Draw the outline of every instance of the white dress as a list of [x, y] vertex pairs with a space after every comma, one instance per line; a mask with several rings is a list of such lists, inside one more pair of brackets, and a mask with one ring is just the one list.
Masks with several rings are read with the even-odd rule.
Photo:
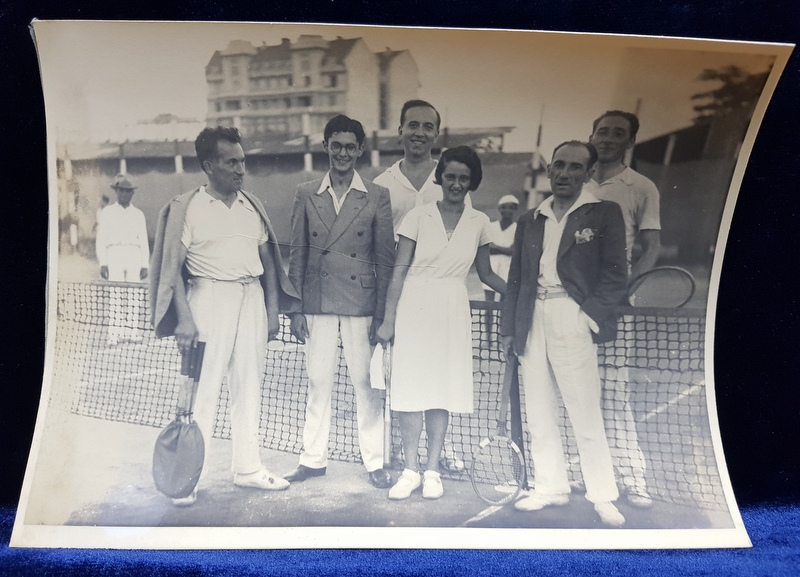
[[451, 412], [470, 413], [473, 409], [473, 372], [471, 316], [465, 279], [475, 258], [478, 247], [490, 243], [489, 218], [484, 214], [467, 206], [449, 240], [436, 202], [414, 208], [407, 215], [396, 233], [417, 242], [414, 256], [403, 286], [396, 313], [395, 340], [393, 349], [391, 406], [393, 410], [412, 412], [443, 408]]

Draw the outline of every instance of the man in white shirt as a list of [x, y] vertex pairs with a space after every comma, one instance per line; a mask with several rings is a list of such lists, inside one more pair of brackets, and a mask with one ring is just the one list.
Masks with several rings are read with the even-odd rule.
[[[440, 132], [441, 116], [432, 104], [423, 100], [416, 99], [405, 102], [401, 110], [400, 123], [398, 130], [399, 139], [404, 151], [403, 159], [396, 162], [375, 178], [375, 183], [390, 190], [394, 231], [396, 231], [408, 212], [414, 207], [441, 200], [443, 196], [441, 185], [434, 184], [434, 172], [438, 163], [432, 156], [432, 150], [437, 141]], [[445, 469], [456, 471], [463, 471], [465, 467], [463, 460], [457, 455], [448, 432], [445, 442], [441, 466]], [[399, 446], [392, 449], [396, 453], [392, 458], [399, 465], [402, 460]], [[464, 204], [469, 207], [473, 206], [468, 192]]]
[[[245, 157], [238, 129], [226, 127], [205, 128], [194, 142], [197, 156], [209, 183], [173, 199], [161, 210], [154, 247], [150, 294], [153, 326], [158, 338], [174, 335], [181, 354], [186, 355], [198, 341], [205, 342], [204, 358], [194, 406], [194, 417], [209, 449], [214, 428], [223, 378], [227, 377], [230, 400], [233, 481], [236, 486], [264, 490], [284, 490], [290, 484], [264, 467], [260, 454], [259, 427], [266, 345], [280, 332], [279, 307], [289, 310], [299, 300], [282, 267], [275, 236], [263, 206], [257, 197], [241, 189], [245, 173]], [[191, 506], [198, 496], [196, 489], [189, 497], [172, 500], [175, 506]]]
[[[625, 155], [633, 148], [639, 128], [639, 120], [635, 114], [612, 109], [595, 120], [590, 141], [598, 150], [597, 168], [586, 188], [598, 198], [615, 202], [621, 206], [626, 229], [626, 246], [629, 277], [634, 278], [654, 267], [658, 258], [660, 249], [660, 200], [659, 193], [654, 183], [625, 164]], [[647, 508], [653, 504], [645, 483], [646, 462], [638, 441], [638, 435], [630, 401], [632, 394], [626, 365], [618, 369], [616, 379], [605, 383], [614, 390], [610, 396], [614, 405], [611, 412], [616, 422], [608, 423], [608, 428], [618, 439], [611, 445], [612, 455], [625, 487], [627, 500], [636, 507]], [[642, 251], [634, 261], [634, 247], [637, 243]]]
[[[117, 202], [103, 208], [99, 213], [96, 240], [96, 253], [100, 266], [100, 276], [105, 280], [116, 282], [140, 282], [148, 276], [149, 248], [145, 217], [141, 210], [131, 204], [136, 187], [128, 174], [118, 174], [111, 186], [116, 192]], [[140, 308], [142, 304], [138, 290], [124, 290], [120, 287], [109, 287], [109, 313], [108, 344], [113, 347], [121, 340], [140, 341], [141, 337], [137, 330]]]
[[371, 387], [369, 368], [377, 328], [382, 322], [388, 285], [391, 277], [395, 255], [390, 197], [388, 189], [362, 178], [355, 170], [356, 161], [363, 154], [365, 134], [361, 123], [341, 114], [329, 120], [324, 130], [323, 146], [328, 155], [330, 168], [324, 178], [298, 185], [292, 215], [292, 235], [289, 276], [301, 297], [302, 309], [291, 318], [292, 333], [300, 341], [306, 343], [306, 362], [308, 377], [308, 394], [303, 432], [303, 449], [297, 468], [283, 476], [290, 482], [299, 482], [326, 474], [333, 388], [340, 339], [356, 397], [359, 450], [371, 484], [378, 488], [387, 488], [393, 483], [390, 474], [383, 467], [383, 394]]
[[[614, 110], [606, 112], [594, 122], [590, 141], [599, 152], [596, 170], [587, 188], [597, 199], [614, 201], [622, 208], [626, 229], [626, 247], [630, 276], [634, 278], [654, 267], [658, 258], [660, 249], [660, 195], [654, 183], [625, 164], [625, 155], [633, 148], [639, 128], [639, 121], [635, 114]], [[634, 260], [633, 250], [637, 242], [641, 249], [641, 254]]]

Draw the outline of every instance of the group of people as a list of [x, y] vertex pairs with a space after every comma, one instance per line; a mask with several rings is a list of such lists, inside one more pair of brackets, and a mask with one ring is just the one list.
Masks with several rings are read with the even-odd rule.
[[[557, 146], [548, 169], [553, 195], [513, 224], [518, 199], [507, 194], [500, 201], [501, 221], [495, 232], [486, 215], [472, 208], [469, 194], [481, 185], [482, 169], [479, 155], [466, 145], [444, 150], [438, 161], [430, 155], [439, 135], [441, 116], [430, 103], [414, 99], [403, 106], [398, 133], [405, 155], [371, 183], [354, 169], [364, 150], [365, 132], [358, 121], [339, 114], [325, 126], [323, 144], [330, 166], [324, 178], [297, 187], [291, 220], [291, 242], [287, 275], [273, 228], [260, 200], [242, 189], [246, 160], [237, 129], [222, 127], [204, 129], [196, 140], [196, 152], [208, 184], [173, 199], [161, 212], [149, 272], [153, 326], [157, 337], [173, 336], [182, 355], [199, 341], [205, 342], [205, 358], [193, 412], [205, 439], [211, 437], [223, 375], [229, 379], [234, 484], [274, 491], [326, 474], [332, 391], [340, 338], [356, 398], [359, 448], [369, 482], [395, 500], [407, 499], [418, 489], [427, 500], [443, 496], [440, 462], [451, 412], [470, 413], [473, 408], [471, 316], [465, 279], [473, 263], [484, 286], [504, 299], [501, 327], [505, 351], [519, 358], [525, 389], [536, 487], [514, 505], [525, 512], [567, 503], [570, 491], [557, 421], [557, 397], [560, 392], [574, 427], [588, 498], [604, 523], [619, 527], [625, 520], [613, 503], [618, 497], [610, 450], [604, 430], [595, 343], [615, 338], [617, 306], [625, 300], [632, 242], [626, 245], [626, 223], [634, 216], [633, 233], [657, 231], [644, 247], [649, 255], [657, 245], [658, 197], [645, 196], [653, 220], [639, 220], [641, 176], [625, 166], [623, 157], [635, 140], [634, 116], [612, 110], [597, 121], [589, 143], [569, 141]], [[308, 391], [299, 464], [282, 477], [265, 468], [259, 455], [258, 428], [265, 343], [278, 335], [280, 310], [290, 316], [292, 336], [305, 344]], [[393, 346], [391, 409], [399, 418], [405, 465], [397, 480], [384, 468], [383, 393], [370, 383], [370, 360], [377, 343]], [[623, 190], [628, 207], [602, 199]], [[627, 492], [640, 497], [639, 506], [649, 505], [645, 486]], [[419, 447], [423, 426], [427, 435], [427, 458], [421, 461]], [[173, 502], [185, 507], [196, 501], [197, 489], [188, 497]], [[505, 257], [509, 280], [497, 274], [503, 271], [495, 256]], [[590, 185], [595, 168], [605, 179]]]

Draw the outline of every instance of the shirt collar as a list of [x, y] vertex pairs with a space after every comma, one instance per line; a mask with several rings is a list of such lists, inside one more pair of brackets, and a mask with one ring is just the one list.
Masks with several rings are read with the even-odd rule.
[[[235, 201], [251, 211], [254, 210], [250, 202], [247, 202], [243, 195], [241, 191], [237, 191]], [[201, 187], [202, 192], [206, 194], [204, 197], [209, 204], [215, 202], [222, 202], [222, 201], [214, 197], [208, 192], [207, 187], [205, 185]]]
[[[368, 192], [361, 177], [360, 176], [357, 171], [354, 171], [349, 190], [357, 190], [366, 193]], [[319, 195], [329, 189], [333, 190], [330, 178], [330, 171], [328, 171], [315, 194]]]
[[633, 184], [633, 170], [629, 166], [625, 166], [623, 170], [619, 173], [607, 179], [601, 183], [597, 183], [592, 180], [597, 186], [601, 186], [604, 184], [609, 184], [615, 181], [622, 181], [625, 185], [630, 186]]
[[[387, 170], [394, 178], [410, 190], [417, 192], [416, 190], [402, 171], [400, 167], [402, 159], [392, 164]], [[434, 184], [433, 182], [436, 168], [438, 161], [434, 159], [434, 167], [421, 189], [423, 189], [430, 184]]]
[[[590, 192], [584, 187], [577, 199], [569, 209], [564, 216], [568, 216], [578, 208], [586, 204], [601, 202]], [[534, 216], [538, 217], [540, 213], [549, 218], [555, 219], [555, 215], [552, 208], [554, 198], [552, 195], [545, 200], [534, 210]]]

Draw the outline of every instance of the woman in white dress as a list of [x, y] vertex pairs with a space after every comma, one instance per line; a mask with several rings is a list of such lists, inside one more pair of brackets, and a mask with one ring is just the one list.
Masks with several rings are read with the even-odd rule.
[[[489, 220], [486, 215], [465, 205], [464, 200], [468, 192], [477, 189], [482, 179], [480, 158], [470, 147], [460, 146], [444, 151], [436, 168], [434, 181], [442, 187], [443, 200], [413, 208], [406, 216], [397, 231], [398, 241], [395, 270], [388, 290], [384, 321], [376, 334], [383, 345], [393, 341], [392, 384], [391, 407], [398, 415], [407, 467], [389, 492], [389, 499], [406, 499], [422, 484], [424, 498], [436, 499], [444, 493], [438, 468], [450, 412], [470, 413], [473, 409], [472, 354], [471, 320], [466, 277], [473, 262], [482, 281], [501, 294], [505, 293], [506, 283], [492, 271], [489, 256]], [[420, 476], [417, 452], [424, 421], [427, 433], [427, 460], [425, 474]]]

